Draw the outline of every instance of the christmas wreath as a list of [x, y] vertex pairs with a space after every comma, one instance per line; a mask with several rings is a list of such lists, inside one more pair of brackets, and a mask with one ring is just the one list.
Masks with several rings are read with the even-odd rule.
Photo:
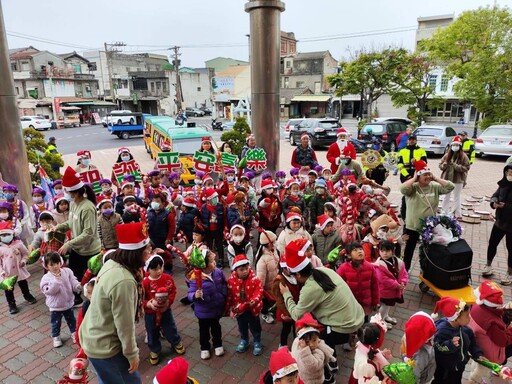
[[421, 220], [423, 227], [421, 234], [421, 239], [423, 244], [427, 245], [431, 243], [436, 233], [436, 227], [440, 225], [450, 231], [454, 239], [455, 238], [459, 238], [462, 233], [462, 228], [456, 218], [452, 216], [442, 215], [438, 215], [434, 216], [430, 216], [426, 218]]

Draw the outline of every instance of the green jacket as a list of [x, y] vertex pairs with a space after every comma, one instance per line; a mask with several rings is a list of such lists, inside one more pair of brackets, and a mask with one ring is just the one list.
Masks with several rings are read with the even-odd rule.
[[416, 181], [412, 186], [408, 188], [402, 184], [400, 191], [405, 197], [407, 210], [406, 221], [406, 228], [420, 232], [422, 229], [421, 219], [431, 216], [436, 215], [439, 202], [439, 195], [448, 193], [454, 189], [454, 184], [449, 181], [447, 187], [442, 187], [438, 182], [432, 182], [426, 187], [421, 189]]
[[309, 203], [310, 215], [310, 220], [311, 226], [313, 229], [317, 222], [317, 217], [324, 214], [324, 204], [327, 202], [334, 202], [332, 197], [327, 191], [324, 196], [320, 196], [316, 192]]
[[336, 247], [341, 244], [341, 240], [340, 236], [336, 230], [333, 230], [330, 234], [326, 236], [322, 233], [321, 229], [317, 228], [314, 232], [312, 236], [313, 244], [315, 253], [321, 260], [323, 264], [327, 264], [327, 255]]
[[70, 208], [68, 221], [58, 225], [57, 227], [57, 231], [64, 232], [71, 230], [71, 240], [66, 243], [68, 246], [81, 256], [92, 256], [98, 254], [101, 250], [101, 242], [97, 232], [98, 225], [96, 208], [90, 200], [84, 198], [80, 203], [76, 204], [72, 202]]
[[296, 321], [302, 317], [305, 313], [310, 312], [319, 322], [325, 326], [329, 326], [336, 332], [348, 334], [356, 332], [363, 324], [365, 315], [362, 307], [356, 300], [350, 289], [343, 279], [334, 271], [328, 268], [323, 267], [316, 269], [329, 276], [336, 286], [334, 290], [326, 293], [311, 275], [306, 281], [300, 292], [299, 300], [297, 304], [289, 292], [283, 295], [286, 307], [292, 318]]
[[121, 352], [130, 362], [138, 357], [139, 351], [135, 336], [135, 317], [137, 301], [137, 284], [132, 274], [120, 264], [112, 260], [108, 260], [99, 272], [90, 305], [79, 330], [79, 338], [83, 349], [89, 357], [103, 359], [110, 358]]

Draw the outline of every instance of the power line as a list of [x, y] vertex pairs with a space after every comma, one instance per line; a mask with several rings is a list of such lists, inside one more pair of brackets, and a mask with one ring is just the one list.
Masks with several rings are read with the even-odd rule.
[[91, 50], [96, 48], [76, 44], [63, 42], [35, 36], [17, 32], [11, 31], [6, 31], [6, 35], [22, 39], [36, 41], [53, 45], [63, 46], [71, 48], [84, 49]]

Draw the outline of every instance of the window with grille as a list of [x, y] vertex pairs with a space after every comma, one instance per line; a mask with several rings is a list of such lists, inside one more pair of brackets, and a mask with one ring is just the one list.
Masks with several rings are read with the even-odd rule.
[[443, 75], [441, 79], [441, 84], [440, 89], [442, 92], [446, 92], [448, 89], [448, 82], [449, 80], [447, 76], [445, 75]]

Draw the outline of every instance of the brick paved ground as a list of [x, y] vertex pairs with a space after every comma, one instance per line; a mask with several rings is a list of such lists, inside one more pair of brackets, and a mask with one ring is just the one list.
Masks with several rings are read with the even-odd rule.
[[[4, 298], [0, 300], [0, 383], [32, 383], [36, 384], [51, 383], [61, 377], [77, 348], [69, 339], [69, 333], [65, 327], [62, 333], [65, 346], [55, 349], [51, 347], [49, 314], [38, 286], [42, 273], [40, 265], [33, 265], [28, 268], [32, 274], [30, 286], [39, 303], [31, 307], [20, 298], [20, 290], [16, 289], [20, 313], [10, 317]], [[190, 374], [201, 383], [257, 383], [260, 375], [267, 367], [271, 351], [277, 349], [280, 324], [268, 325], [263, 323], [263, 338], [264, 352], [262, 356], [253, 357], [250, 351], [241, 355], [233, 352], [239, 340], [235, 321], [227, 318], [222, 318], [223, 336], [226, 355], [219, 358], [213, 357], [207, 361], [199, 360], [198, 331], [197, 322], [191, 309], [182, 305], [177, 300], [172, 309], [187, 350], [186, 357], [190, 364]], [[403, 325], [410, 315], [418, 310], [432, 311], [436, 298], [421, 293], [417, 288], [419, 267], [416, 258], [409, 283], [405, 292], [405, 303], [397, 307], [392, 315], [398, 319], [398, 325], [386, 335], [385, 347], [390, 348], [395, 356], [399, 356], [399, 346]], [[496, 182], [501, 175], [504, 159], [478, 159], [470, 173], [468, 186], [464, 191], [464, 197], [491, 193], [495, 190]], [[474, 287], [481, 283], [480, 271], [485, 262], [486, 245], [492, 222], [483, 222], [478, 225], [464, 224], [464, 237], [472, 246], [474, 253], [472, 277]], [[169, 359], [176, 356], [164, 342], [162, 362], [158, 367], [152, 367], [146, 360], [149, 352], [144, 342], [144, 328], [140, 323], [137, 329], [137, 339], [142, 352], [140, 369], [144, 383], [150, 383], [158, 369]], [[93, 151], [93, 161], [106, 175], [110, 174], [110, 168], [116, 157], [116, 149]], [[346, 383], [353, 363], [353, 353], [339, 352], [340, 373], [336, 383]], [[143, 147], [133, 147], [133, 152], [144, 172], [153, 166]], [[178, 286], [178, 298], [183, 296], [185, 291], [184, 279], [181, 267], [176, 263], [174, 278]], [[282, 169], [288, 169], [291, 150], [287, 142], [282, 142], [281, 159]], [[505, 271], [506, 267], [504, 244], [501, 244], [497, 258], [494, 264], [495, 268]], [[399, 202], [398, 177], [390, 177], [388, 182], [394, 191], [390, 196], [391, 201]], [[437, 165], [440, 159], [431, 159], [431, 168], [439, 175]], [[74, 156], [65, 156], [66, 164], [75, 164]], [[511, 289], [505, 286], [506, 299], [511, 300]], [[325, 152], [320, 151], [319, 157], [325, 164]], [[98, 382], [91, 368], [92, 383]], [[130, 143], [120, 140], [119, 147]]]

